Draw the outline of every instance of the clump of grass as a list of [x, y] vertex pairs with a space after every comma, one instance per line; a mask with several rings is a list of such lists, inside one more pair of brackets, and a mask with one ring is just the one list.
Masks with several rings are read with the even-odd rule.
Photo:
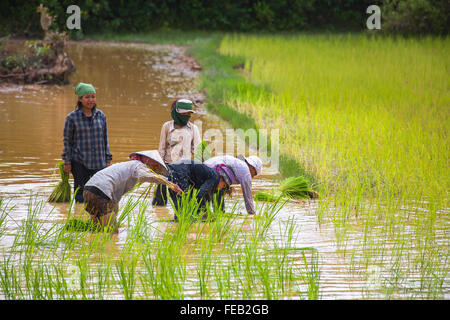
[[72, 218], [67, 221], [64, 226], [65, 230], [73, 232], [78, 232], [95, 231], [96, 229], [92, 221], [89, 221], [76, 218]]
[[59, 162], [57, 166], [58, 166], [61, 178], [61, 180], [55, 188], [51, 194], [48, 199], [48, 202], [54, 202], [58, 203], [65, 202], [70, 202], [71, 198], [71, 187], [69, 181], [69, 174], [67, 174], [64, 170], [64, 162]]

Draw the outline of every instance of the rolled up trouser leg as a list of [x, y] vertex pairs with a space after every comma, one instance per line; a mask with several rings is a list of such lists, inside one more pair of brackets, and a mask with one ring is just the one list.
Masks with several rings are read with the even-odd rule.
[[111, 200], [107, 199], [95, 194], [88, 190], [84, 190], [83, 195], [85, 203], [85, 210], [89, 213], [91, 218], [95, 223], [99, 223], [103, 226], [115, 226], [116, 220], [116, 215], [118, 211], [118, 201]]

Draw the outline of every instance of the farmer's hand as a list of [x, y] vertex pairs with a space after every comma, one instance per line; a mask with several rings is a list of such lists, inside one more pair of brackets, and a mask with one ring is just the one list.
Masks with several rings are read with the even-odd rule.
[[71, 164], [65, 164], [64, 167], [64, 171], [66, 174], [70, 174], [71, 172]]
[[184, 193], [182, 189], [176, 184], [175, 183], [171, 183], [172, 188], [178, 195], [182, 195]]

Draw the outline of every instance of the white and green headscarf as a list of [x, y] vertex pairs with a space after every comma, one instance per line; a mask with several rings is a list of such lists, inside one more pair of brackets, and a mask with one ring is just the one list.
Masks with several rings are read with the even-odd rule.
[[192, 109], [194, 104], [191, 100], [185, 99], [179, 99], [181, 100], [176, 100], [172, 105], [171, 116], [175, 123], [181, 126], [186, 126], [189, 121], [191, 114], [196, 112]]

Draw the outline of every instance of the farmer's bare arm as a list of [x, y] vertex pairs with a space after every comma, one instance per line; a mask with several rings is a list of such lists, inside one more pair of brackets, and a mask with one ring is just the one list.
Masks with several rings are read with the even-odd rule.
[[64, 171], [67, 175], [68, 174], [71, 172], [71, 164], [65, 164], [64, 167]]

